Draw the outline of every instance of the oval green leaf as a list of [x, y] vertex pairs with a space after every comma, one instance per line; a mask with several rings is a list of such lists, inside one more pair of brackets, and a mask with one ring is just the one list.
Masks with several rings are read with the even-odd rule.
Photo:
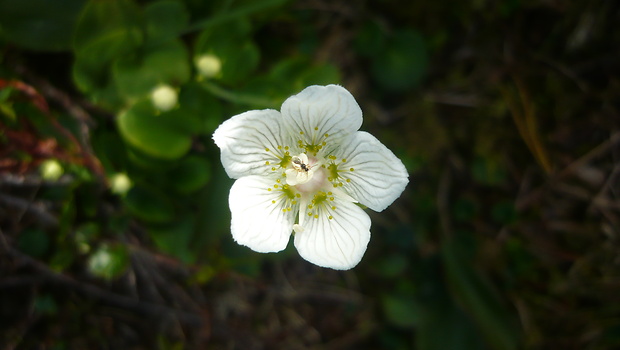
[[128, 110], [119, 115], [117, 122], [120, 132], [124, 139], [130, 144], [145, 153], [156, 158], [169, 159], [176, 159], [182, 157], [190, 149], [192, 140], [190, 135], [182, 131], [178, 126], [178, 121], [172, 118], [170, 114], [158, 114], [154, 109], [149, 101], [143, 101], [138, 103]]
[[210, 177], [210, 170], [209, 163], [206, 158], [195, 156], [190, 156], [183, 160], [169, 175], [173, 186], [177, 192], [185, 194], [197, 191], [207, 183]]
[[138, 185], [135, 186], [129, 191], [124, 199], [127, 209], [135, 216], [144, 221], [152, 223], [165, 223], [174, 219], [175, 215], [175, 211], [171, 202], [164, 196], [150, 189]]

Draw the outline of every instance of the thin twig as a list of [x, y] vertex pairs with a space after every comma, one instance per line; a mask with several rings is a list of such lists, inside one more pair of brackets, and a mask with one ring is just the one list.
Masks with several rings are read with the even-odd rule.
[[[55, 272], [42, 263], [22, 253], [15, 249], [10, 249], [8, 253], [11, 257], [19, 261], [21, 264], [26, 265], [38, 272], [39, 276], [31, 281], [34, 283], [49, 283], [58, 285], [72, 290], [86, 297], [97, 300], [105, 304], [134, 312], [142, 315], [154, 317], [173, 316], [184, 324], [192, 326], [203, 326], [205, 323], [204, 317], [198, 313], [175, 309], [164, 305], [140, 301], [135, 299], [109, 292], [97, 286], [80, 282], [68, 276]], [[4, 287], [3, 283], [0, 283], [0, 290]]]
[[31, 214], [36, 217], [40, 224], [46, 227], [56, 227], [59, 223], [57, 218], [44, 209], [42, 208], [40, 204], [31, 202], [18, 197], [13, 196], [5, 194], [0, 194], [0, 204], [16, 209], [25, 213]]

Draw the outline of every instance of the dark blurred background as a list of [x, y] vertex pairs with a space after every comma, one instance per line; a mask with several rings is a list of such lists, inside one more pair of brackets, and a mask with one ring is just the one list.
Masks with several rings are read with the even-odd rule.
[[[405, 1], [253, 0], [0, 0], [0, 349], [415, 349], [419, 350], [620, 349], [620, 145], [620, 3], [612, 0]], [[321, 269], [300, 258], [291, 243], [283, 253], [262, 255], [232, 242], [227, 193], [232, 182], [224, 172], [210, 134], [224, 120], [249, 109], [279, 108], [284, 99], [310, 85], [340, 83], [355, 95], [365, 114], [362, 129], [372, 133], [405, 162], [411, 182], [399, 200], [382, 213], [369, 212], [373, 222], [371, 243], [361, 263], [349, 272]]]

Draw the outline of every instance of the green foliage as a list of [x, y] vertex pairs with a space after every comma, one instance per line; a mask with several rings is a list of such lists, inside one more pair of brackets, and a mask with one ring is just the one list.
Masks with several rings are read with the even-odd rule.
[[177, 258], [186, 263], [190, 263], [195, 261], [195, 257], [196, 251], [192, 249], [191, 243], [195, 232], [195, 225], [193, 217], [189, 215], [181, 218], [176, 222], [163, 225], [153, 226], [149, 229], [149, 233], [156, 245], [160, 250]]
[[196, 156], [189, 156], [181, 161], [178, 166], [170, 171], [170, 177], [175, 179], [172, 184], [176, 191], [183, 194], [189, 194], [199, 190], [206, 185], [210, 178], [210, 168], [209, 163], [206, 159]]
[[43, 51], [58, 51], [70, 48], [77, 16], [88, 0], [60, 0], [56, 1], [38, 0], [23, 1], [19, 0], [1, 0], [0, 5], [0, 22], [2, 30], [9, 40], [28, 49]]
[[185, 7], [183, 2], [171, 0], [162, 0], [160, 1], [155, 1], [146, 5], [144, 9], [144, 15], [146, 26], [146, 33], [148, 40], [154, 44], [171, 40], [176, 40], [184, 31], [189, 23], [189, 15]]
[[117, 120], [120, 133], [128, 143], [140, 150], [151, 156], [164, 159], [176, 159], [181, 157], [189, 151], [191, 144], [191, 136], [181, 130], [177, 123], [177, 120], [172, 113], [166, 113], [160, 114], [152, 105], [149, 101], [142, 101], [136, 104], [130, 109], [119, 115]]
[[147, 222], [156, 223], [165, 223], [173, 220], [176, 215], [175, 209], [171, 201], [161, 193], [153, 189], [138, 185], [132, 188], [124, 199], [125, 205], [130, 212], [137, 217]]
[[112, 68], [112, 74], [115, 85], [120, 95], [129, 100], [136, 99], [146, 96], [159, 84], [163, 84], [180, 85], [188, 81], [190, 77], [190, 70], [187, 51], [184, 45], [179, 41], [169, 41], [164, 44], [156, 46], [149, 46], [135, 56], [128, 56], [118, 59], [114, 64]]

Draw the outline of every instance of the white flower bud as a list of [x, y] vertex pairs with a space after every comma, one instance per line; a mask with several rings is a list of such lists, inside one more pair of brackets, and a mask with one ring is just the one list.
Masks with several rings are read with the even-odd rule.
[[64, 170], [61, 164], [55, 159], [49, 159], [40, 164], [40, 170], [39, 168], [42, 178], [47, 181], [55, 181], [59, 179], [63, 174]]
[[154, 106], [160, 111], [165, 112], [170, 110], [175, 107], [178, 101], [178, 93], [175, 89], [168, 85], [160, 85], [153, 90], [151, 94], [151, 98]]
[[130, 178], [126, 174], [122, 173], [117, 173], [110, 178], [110, 182], [111, 192], [119, 195], [123, 195], [127, 193], [130, 188], [132, 187], [132, 183]]
[[221, 60], [217, 56], [210, 54], [206, 54], [201, 56], [196, 59], [196, 66], [200, 75], [206, 78], [210, 78], [214, 77], [220, 73], [222, 65]]

